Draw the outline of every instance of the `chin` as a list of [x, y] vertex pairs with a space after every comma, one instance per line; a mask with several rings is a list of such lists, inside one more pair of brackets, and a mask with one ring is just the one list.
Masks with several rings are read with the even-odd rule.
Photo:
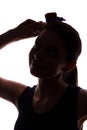
[[53, 78], [57, 76], [51, 73], [49, 73], [45, 72], [47, 73], [43, 72], [38, 72], [31, 70], [30, 73], [34, 76], [38, 78], [47, 79]]
[[32, 66], [32, 65], [31, 63], [30, 69], [30, 73], [34, 76], [40, 78], [52, 78], [56, 77], [56, 74], [57, 76], [56, 70], [53, 70], [53, 72], [51, 67], [51, 69], [47, 68], [42, 69], [44, 68], [43, 67], [41, 68], [42, 67]]
[[34, 76], [38, 78], [45, 78], [46, 76], [46, 75], [32, 70], [29, 72]]

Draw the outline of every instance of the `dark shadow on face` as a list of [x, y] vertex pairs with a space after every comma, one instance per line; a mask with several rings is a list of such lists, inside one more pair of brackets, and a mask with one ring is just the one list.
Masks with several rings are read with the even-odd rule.
[[47, 29], [46, 29], [41, 32], [41, 33], [37, 38], [35, 42], [35, 44], [31, 50], [29, 56], [29, 60], [30, 70], [31, 74], [40, 78], [41, 77], [45, 78], [52, 77], [56, 76], [62, 72], [62, 70], [66, 63], [65, 58], [66, 60], [66, 53], [65, 49], [64, 42], [59, 34], [55, 32]]

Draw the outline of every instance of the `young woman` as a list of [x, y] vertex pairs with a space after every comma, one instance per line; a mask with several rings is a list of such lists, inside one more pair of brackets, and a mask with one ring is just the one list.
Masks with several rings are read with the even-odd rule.
[[[72, 27], [64, 22], [63, 23], [64, 18], [57, 17], [56, 13], [49, 13], [45, 15], [46, 19], [46, 23], [41, 22], [37, 22], [30, 19], [24, 22], [15, 28], [1, 35], [0, 36], [0, 44], [1, 48], [2, 48], [8, 44], [8, 43], [26, 38], [33, 37], [38, 35], [38, 36], [35, 41], [35, 45], [32, 48], [29, 54], [29, 65], [31, 74], [37, 77], [38, 77], [38, 84], [32, 87], [32, 88], [28, 86], [2, 78], [0, 78], [0, 97], [12, 102], [18, 109], [19, 113], [18, 118], [15, 125], [14, 130], [35, 130], [35, 128], [39, 130], [43, 129], [64, 130], [80, 130], [84, 121], [87, 120], [87, 91], [82, 88], [77, 86], [76, 74], [76, 68], [77, 70], [76, 63], [78, 58], [81, 52], [81, 41], [78, 32]], [[74, 78], [73, 76], [74, 73]]]

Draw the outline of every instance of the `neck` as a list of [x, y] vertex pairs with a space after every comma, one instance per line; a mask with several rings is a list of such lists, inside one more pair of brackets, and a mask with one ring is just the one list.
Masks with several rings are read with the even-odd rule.
[[44, 97], [45, 96], [51, 95], [50, 96], [57, 93], [57, 94], [61, 92], [60, 91], [64, 90], [64, 88], [68, 85], [62, 80], [61, 76], [58, 76], [54, 78], [44, 79], [38, 79], [38, 85], [37, 89], [40, 95]]

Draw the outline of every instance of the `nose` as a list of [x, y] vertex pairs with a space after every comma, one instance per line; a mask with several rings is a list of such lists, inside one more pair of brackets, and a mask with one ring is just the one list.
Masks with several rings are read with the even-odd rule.
[[41, 60], [43, 56], [42, 51], [43, 50], [40, 50], [36, 52], [36, 54], [35, 52], [33, 56], [35, 60]]

